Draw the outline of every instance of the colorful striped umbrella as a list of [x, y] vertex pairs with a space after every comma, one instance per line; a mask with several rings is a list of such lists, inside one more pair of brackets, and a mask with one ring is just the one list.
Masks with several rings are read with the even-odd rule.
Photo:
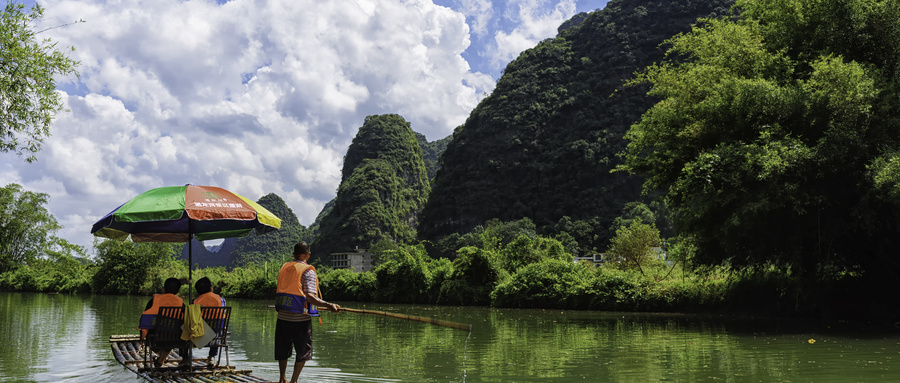
[[[91, 232], [94, 236], [124, 241], [130, 236], [133, 242], [189, 242], [189, 279], [192, 284], [192, 251], [190, 243], [191, 239], [206, 240], [245, 236], [255, 230], [258, 235], [280, 229], [281, 220], [263, 207], [247, 198], [218, 187], [207, 186], [185, 185], [152, 189], [141, 194], [115, 209], [93, 225]], [[189, 286], [189, 298], [192, 298], [192, 286]]]
[[188, 242], [192, 237], [202, 241], [222, 238], [247, 236], [253, 229], [260, 235], [280, 228], [280, 219], [258, 204], [244, 197], [218, 187], [186, 185], [152, 189], [141, 194], [115, 209], [93, 225], [91, 232], [95, 236], [120, 240], [125, 240], [130, 235], [133, 242]]

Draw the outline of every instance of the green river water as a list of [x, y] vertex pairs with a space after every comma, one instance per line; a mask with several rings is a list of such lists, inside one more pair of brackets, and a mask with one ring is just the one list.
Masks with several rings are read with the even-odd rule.
[[[314, 324], [314, 355], [300, 377], [303, 382], [870, 382], [900, 382], [900, 334], [896, 329], [868, 328], [859, 324], [822, 324], [770, 319], [707, 317], [684, 315], [444, 307], [434, 306], [357, 304], [346, 302], [347, 307], [389, 311], [473, 324], [471, 332], [411, 321], [355, 313], [323, 313], [323, 325]], [[132, 334], [148, 297], [0, 293], [0, 382], [138, 382], [142, 380], [115, 361], [108, 342], [109, 334]], [[228, 299], [233, 312], [229, 342], [231, 364], [275, 381], [278, 364], [271, 358], [276, 312], [267, 308], [269, 301]]]

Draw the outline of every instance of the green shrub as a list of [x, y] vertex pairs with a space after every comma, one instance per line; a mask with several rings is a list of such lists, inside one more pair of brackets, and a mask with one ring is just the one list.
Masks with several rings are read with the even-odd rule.
[[797, 294], [800, 290], [800, 280], [791, 274], [784, 268], [771, 264], [762, 266], [742, 269], [732, 273], [728, 286], [725, 298], [732, 307], [752, 308], [757, 311], [775, 314], [793, 311], [798, 299]]
[[[189, 274], [186, 261], [172, 257], [167, 257], [148, 267], [145, 279], [138, 292], [139, 294], [148, 295], [161, 293], [163, 290], [164, 281], [169, 278], [177, 278], [183, 281], [187, 281]], [[181, 295], [187, 297], [189, 291], [189, 287], [186, 282], [179, 291]], [[194, 281], [201, 278], [196, 272], [192, 276]]]
[[441, 259], [436, 259], [426, 262], [426, 267], [430, 276], [427, 291], [427, 295], [429, 303], [436, 303], [440, 296], [440, 290], [445, 283], [451, 279], [455, 269], [453, 263], [448, 259], [443, 258]]
[[62, 293], [85, 293], [90, 292], [91, 280], [96, 269], [89, 261], [81, 261], [67, 255], [53, 254], [52, 259], [40, 258], [31, 260], [27, 266], [0, 274], [0, 290], [11, 291]]
[[492, 305], [499, 307], [536, 308], [583, 309], [587, 309], [578, 303], [584, 302], [588, 287], [592, 285], [595, 274], [589, 269], [581, 264], [555, 259], [549, 259], [537, 263], [533, 263], [520, 268], [510, 278], [498, 285], [496, 289], [491, 293]]
[[224, 278], [228, 282], [221, 287], [221, 294], [225, 296], [232, 297], [263, 299], [274, 299], [277, 286], [277, 275], [270, 275], [264, 267], [254, 264], [250, 264], [240, 268], [236, 268]]
[[375, 292], [375, 276], [373, 272], [366, 272], [358, 273], [352, 270], [346, 269], [335, 269], [319, 274], [319, 281], [323, 296], [327, 297], [328, 300], [343, 301], [370, 301], [374, 298]]
[[620, 270], [604, 267], [596, 268], [594, 277], [587, 286], [585, 292], [586, 301], [585, 305], [588, 309], [615, 311], [637, 309], [648, 291], [646, 286], [647, 280], [639, 273], [632, 270]]
[[567, 253], [564, 246], [557, 239], [521, 235], [513, 240], [500, 251], [500, 263], [506, 271], [513, 273], [518, 269], [523, 266], [540, 262], [549, 259], [554, 259], [572, 262], [574, 258], [571, 254]]
[[721, 306], [727, 293], [728, 283], [725, 279], [699, 279], [697, 280], [674, 280], [656, 284], [653, 290], [653, 300], [647, 303], [651, 310], [660, 311], [709, 309]]
[[490, 305], [490, 294], [499, 282], [509, 275], [499, 265], [497, 261], [498, 257], [492, 252], [470, 246], [459, 250], [453, 264], [453, 272], [445, 282], [440, 287], [437, 303], [457, 305]]
[[97, 272], [92, 277], [92, 292], [102, 294], [131, 294], [143, 292], [151, 269], [164, 263], [167, 259], [171, 259], [176, 253], [175, 244], [165, 243], [139, 243], [105, 240], [95, 245], [99, 259]]
[[395, 303], [427, 303], [428, 299], [426, 294], [430, 284], [431, 275], [425, 263], [430, 259], [425, 251], [424, 246], [420, 244], [413, 246], [405, 245], [400, 247], [392, 254], [385, 253], [383, 256], [386, 260], [377, 267], [374, 271], [377, 283], [377, 288], [375, 292], [375, 299], [380, 302]]

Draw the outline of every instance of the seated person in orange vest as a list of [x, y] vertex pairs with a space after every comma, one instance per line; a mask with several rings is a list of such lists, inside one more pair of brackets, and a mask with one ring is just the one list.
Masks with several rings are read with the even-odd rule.
[[[184, 306], [184, 300], [176, 295], [180, 289], [182, 282], [175, 278], [168, 278], [164, 283], [164, 294], [154, 294], [147, 304], [145, 309], [142, 314], [140, 320], [139, 329], [141, 329], [141, 339], [145, 338], [148, 334], [152, 332], [155, 326], [155, 320], [160, 307], [171, 307]], [[172, 349], [161, 349], [156, 350], [159, 356], [157, 366], [163, 365], [166, 361]], [[187, 356], [187, 349], [186, 348], [179, 348], [180, 355]]]
[[[195, 285], [196, 290], [199, 296], [193, 300], [193, 304], [198, 304], [205, 307], [224, 307], [226, 304], [226, 300], [212, 291], [212, 284], [208, 277], [203, 277], [196, 282]], [[208, 364], [212, 364], [212, 359], [217, 356], [218, 348], [217, 346], [210, 346], [207, 362]], [[204, 319], [212, 319], [208, 318], [204, 317]]]

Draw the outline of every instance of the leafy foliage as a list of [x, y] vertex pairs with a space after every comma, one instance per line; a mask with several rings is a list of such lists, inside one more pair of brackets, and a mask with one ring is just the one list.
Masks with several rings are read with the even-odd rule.
[[558, 240], [541, 237], [532, 237], [520, 236], [505, 246], [500, 252], [500, 263], [505, 270], [511, 273], [529, 264], [536, 263], [549, 259], [555, 259], [570, 262], [574, 261], [572, 255], [566, 252], [564, 247]]
[[898, 132], [898, 69], [900, 9], [895, 1], [738, 0], [741, 19], [708, 19], [688, 33], [671, 38], [668, 59], [643, 71], [636, 81], [652, 85], [650, 95], [660, 100], [629, 132], [626, 168], [648, 177], [645, 188], [664, 191], [677, 231], [696, 240], [698, 262], [708, 264], [758, 265], [770, 263], [789, 266], [798, 275], [812, 275], [831, 267], [846, 268], [861, 266], [878, 275], [890, 270], [894, 282], [900, 263], [893, 254], [897, 244], [897, 199], [878, 189], [892, 187], [890, 164], [900, 147]]
[[581, 301], [581, 296], [585, 294], [587, 283], [592, 279], [593, 273], [583, 265], [556, 259], [550, 259], [539, 262], [529, 264], [519, 269], [506, 281], [497, 286], [492, 295], [492, 299], [495, 305], [503, 307], [575, 308], [580, 307], [577, 303]]
[[393, 254], [378, 266], [374, 270], [377, 286], [375, 293], [375, 299], [382, 302], [395, 303], [428, 303], [428, 297], [427, 293], [432, 276], [427, 264], [430, 260], [422, 245], [416, 246], [402, 246]]
[[616, 235], [611, 241], [611, 247], [609, 255], [609, 262], [620, 265], [627, 268], [635, 268], [644, 276], [644, 268], [647, 264], [656, 260], [655, 255], [654, 247], [661, 246], [661, 242], [659, 232], [654, 226], [642, 223], [640, 219], [633, 221], [629, 226], [622, 226], [617, 229]]
[[433, 258], [455, 258], [458, 250], [466, 247], [473, 246], [496, 252], [519, 237], [533, 238], [537, 236], [535, 224], [528, 218], [523, 218], [518, 220], [503, 222], [498, 219], [489, 220], [483, 225], [476, 226], [471, 232], [461, 235], [455, 233], [442, 238], [435, 243], [425, 241], [429, 254]]
[[440, 287], [437, 303], [461, 305], [490, 305], [490, 293], [499, 282], [509, 275], [499, 264], [497, 255], [492, 252], [472, 246], [459, 249], [458, 253], [452, 264], [453, 270], [448, 279]]
[[223, 276], [223, 285], [220, 295], [231, 297], [251, 298], [262, 299], [274, 299], [277, 286], [277, 275], [280, 264], [273, 264], [270, 269], [265, 268], [260, 265], [251, 263], [242, 267], [236, 268]]
[[5, 152], [13, 151], [19, 155], [27, 154], [26, 162], [36, 161], [35, 154], [40, 151], [44, 138], [50, 135], [49, 128], [56, 113], [64, 108], [61, 99], [56, 90], [56, 76], [77, 75], [75, 68], [78, 63], [70, 59], [61, 51], [57, 50], [56, 44], [48, 39], [37, 41], [32, 23], [43, 17], [43, 9], [38, 3], [26, 12], [24, 4], [12, 0], [8, 0], [4, 10], [0, 15], [0, 101], [0, 151]]
[[9, 184], [0, 189], [0, 273], [12, 270], [34, 261], [44, 253], [53, 240], [53, 234], [61, 228], [56, 219], [44, 206], [49, 200], [49, 195], [25, 190], [18, 184]]
[[[98, 268], [92, 279], [92, 292], [102, 294], [134, 294], [140, 292], [143, 285], [149, 281], [152, 285], [152, 280], [148, 280], [148, 274], [152, 268], [156, 267], [172, 259], [180, 245], [173, 243], [136, 243], [128, 241], [104, 240], [95, 244]], [[159, 289], [153, 292], [162, 291], [163, 280], [174, 275], [168, 275], [157, 281]]]
[[62, 239], [55, 238], [46, 246], [45, 255], [32, 260], [26, 267], [21, 267], [0, 274], [0, 290], [63, 293], [81, 293], [90, 292], [91, 280], [93, 273], [96, 269], [91, 261], [85, 257], [85, 252], [83, 248], [69, 243]]
[[362, 272], [358, 273], [349, 269], [335, 269], [327, 272], [319, 272], [320, 283], [320, 287], [328, 300], [345, 301], [372, 301], [375, 295], [377, 283], [375, 272]]

